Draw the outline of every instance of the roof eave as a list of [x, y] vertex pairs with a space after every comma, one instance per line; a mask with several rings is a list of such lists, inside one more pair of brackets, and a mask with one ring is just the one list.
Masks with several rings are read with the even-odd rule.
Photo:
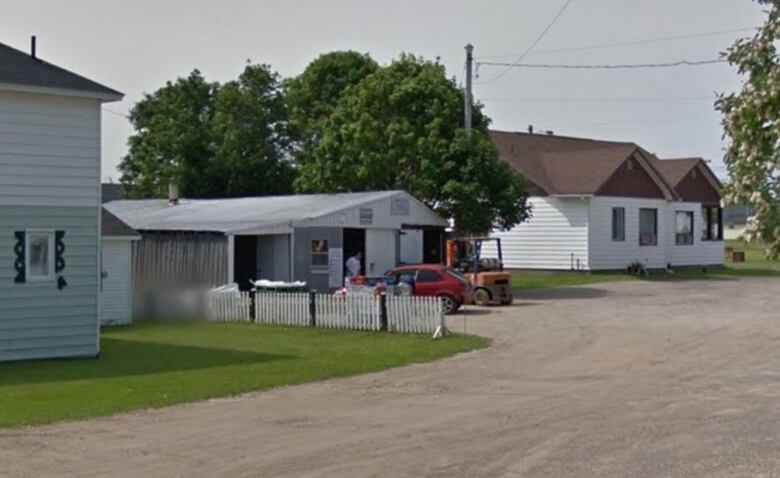
[[100, 92], [48, 87], [44, 87], [29, 85], [24, 85], [9, 83], [0, 83], [0, 90], [25, 93], [41, 94], [57, 96], [75, 97], [95, 99], [105, 103], [110, 102], [120, 101], [124, 98], [124, 94], [117, 92]]

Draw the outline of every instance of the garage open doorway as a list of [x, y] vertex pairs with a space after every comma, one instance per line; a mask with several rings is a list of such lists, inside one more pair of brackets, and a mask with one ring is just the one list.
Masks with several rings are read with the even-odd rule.
[[[345, 261], [359, 252], [362, 253], [361, 268], [363, 274], [366, 270], [365, 266], [366, 246], [366, 231], [363, 229], [357, 229], [345, 228], [343, 231], [343, 243], [344, 261]], [[345, 267], [345, 263], [341, 265]]]

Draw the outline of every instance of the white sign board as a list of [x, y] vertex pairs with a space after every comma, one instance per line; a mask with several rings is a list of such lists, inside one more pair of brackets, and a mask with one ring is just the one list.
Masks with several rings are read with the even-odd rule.
[[342, 288], [344, 284], [343, 272], [344, 274], [344, 265], [343, 248], [329, 248], [329, 288]]

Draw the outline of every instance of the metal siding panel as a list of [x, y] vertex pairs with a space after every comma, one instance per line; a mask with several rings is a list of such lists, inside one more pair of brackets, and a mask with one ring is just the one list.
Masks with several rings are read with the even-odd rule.
[[[0, 360], [65, 356], [95, 355], [97, 339], [97, 252], [98, 248], [97, 207], [96, 206], [81, 208], [14, 206], [0, 206], [0, 295], [3, 305], [0, 309]], [[55, 281], [18, 284], [13, 282], [14, 275], [13, 262], [15, 257], [13, 231], [43, 227], [54, 230], [65, 230], [65, 256], [66, 266], [62, 274], [69, 284], [64, 290], [58, 290]]]

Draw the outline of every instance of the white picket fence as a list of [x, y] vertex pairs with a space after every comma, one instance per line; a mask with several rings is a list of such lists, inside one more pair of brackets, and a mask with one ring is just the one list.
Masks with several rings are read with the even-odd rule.
[[300, 293], [256, 293], [255, 302], [256, 311], [255, 316], [256, 322], [260, 323], [295, 326], [306, 326], [310, 325], [309, 299], [309, 294], [304, 292]]
[[250, 322], [251, 297], [249, 292], [231, 291], [222, 291], [218, 292], [209, 292], [206, 296], [206, 311], [208, 320], [215, 322]]
[[[321, 294], [314, 295], [315, 310], [314, 323], [316, 327], [336, 329], [365, 330], [380, 330], [382, 325], [381, 303], [379, 297], [367, 294], [341, 296]], [[440, 327], [444, 328], [444, 311], [442, 301], [436, 297], [400, 296], [387, 296], [386, 301], [387, 325], [388, 330], [395, 333], [432, 334]], [[310, 293], [256, 293], [255, 298], [255, 322], [260, 323], [293, 326], [311, 326]], [[226, 291], [212, 291], [207, 294], [206, 301], [207, 320], [215, 322], [251, 322], [251, 297], [248, 292]]]
[[326, 328], [361, 330], [379, 330], [381, 326], [380, 298], [372, 295], [355, 295], [341, 296], [318, 294], [315, 299], [316, 309], [316, 326]]
[[388, 330], [392, 332], [420, 334], [433, 334], [439, 326], [444, 326], [444, 310], [442, 300], [436, 297], [414, 296], [388, 296], [387, 302]]

